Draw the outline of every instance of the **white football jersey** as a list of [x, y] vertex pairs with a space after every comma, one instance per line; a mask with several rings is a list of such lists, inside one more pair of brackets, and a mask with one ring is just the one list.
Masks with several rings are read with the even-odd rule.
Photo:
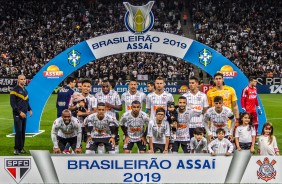
[[[106, 102], [113, 105], [122, 105], [119, 95], [116, 91], [112, 90], [109, 90], [111, 91], [107, 94], [105, 94], [101, 91], [97, 92], [95, 95], [95, 96], [97, 99], [98, 103], [100, 102], [104, 102], [104, 103]], [[106, 114], [108, 114], [113, 117], [116, 118], [115, 110], [111, 108], [107, 108], [106, 106]]]
[[[97, 100], [94, 95], [90, 94], [86, 97], [86, 105], [88, 112], [90, 112], [94, 109], [92, 108], [97, 108]], [[73, 98], [72, 96], [70, 100], [69, 107], [70, 107], [74, 105]]]
[[[203, 108], [208, 107], [210, 107], [209, 106], [206, 94], [202, 92], [198, 91], [195, 95], [190, 92], [188, 92], [182, 95], [182, 96], [186, 97], [187, 101], [187, 109], [193, 109], [203, 111]], [[191, 118], [189, 126], [191, 128], [204, 127], [203, 120], [203, 114], [199, 114], [201, 115], [195, 115]]]
[[132, 102], [136, 100], [140, 102], [141, 104], [141, 110], [142, 108], [142, 104], [145, 103], [146, 103], [146, 94], [142, 92], [138, 91], [133, 95], [131, 95], [129, 91], [126, 92], [121, 95], [121, 101], [123, 105], [124, 103], [126, 112], [131, 111], [131, 108]]
[[73, 117], [72, 116], [70, 122], [67, 126], [64, 122], [62, 117], [59, 117], [54, 121], [51, 132], [51, 136], [54, 146], [54, 148], [58, 148], [58, 145], [57, 136], [64, 138], [69, 138], [76, 137], [77, 135], [78, 139], [77, 144], [77, 148], [80, 147], [81, 141], [81, 135], [82, 131], [81, 128], [81, 124], [77, 118]]
[[226, 154], [227, 152], [232, 153], [234, 148], [233, 144], [227, 139], [225, 138], [221, 139], [223, 140], [216, 139], [209, 143], [208, 145], [208, 149], [210, 153], [216, 152], [214, 153], [218, 154]]
[[147, 135], [148, 137], [152, 137], [152, 142], [154, 143], [161, 144], [165, 144], [166, 142], [166, 137], [169, 137], [170, 135], [170, 127], [168, 121], [165, 120], [164, 119], [159, 127], [155, 120], [151, 120], [149, 123], [148, 127], [148, 131]]
[[144, 134], [145, 128], [145, 124], [147, 126], [149, 122], [149, 118], [147, 114], [144, 112], [140, 111], [138, 116], [137, 117], [133, 117], [131, 113], [132, 112], [125, 112], [122, 116], [120, 120], [120, 125], [123, 126], [127, 127], [127, 132], [131, 142], [135, 142], [140, 141], [142, 137]]
[[254, 127], [249, 127], [249, 125], [245, 126], [241, 125], [237, 127], [235, 133], [235, 137], [238, 137], [239, 138], [239, 142], [244, 143], [251, 143], [252, 141], [252, 136], [256, 136], [256, 132]]
[[216, 134], [216, 130], [219, 128], [223, 128], [225, 131], [225, 135], [231, 135], [232, 133], [228, 128], [228, 121], [229, 119], [233, 119], [234, 117], [232, 110], [230, 108], [223, 106], [222, 109], [221, 113], [217, 113], [214, 107], [208, 109], [204, 116], [204, 121], [206, 122], [210, 121], [211, 122], [211, 126], [209, 130], [208, 131], [208, 135], [218, 136]]
[[160, 107], [166, 110], [167, 110], [167, 103], [170, 102], [174, 102], [174, 98], [173, 98], [172, 94], [165, 91], [160, 95], [158, 95], [154, 92], [147, 96], [146, 103], [146, 108], [151, 110], [150, 117], [151, 120], [154, 119], [155, 115], [156, 109]]
[[91, 137], [94, 138], [106, 138], [111, 137], [111, 132], [109, 126], [119, 126], [119, 124], [115, 117], [113, 117], [107, 114], [105, 114], [104, 118], [101, 120], [98, 119], [98, 117], [97, 113], [95, 113], [86, 117], [86, 118], [84, 121], [84, 125], [89, 127], [93, 127], [93, 129], [91, 131]]
[[193, 116], [193, 110], [187, 109], [182, 113], [181, 114], [177, 108], [178, 116], [178, 121], [176, 131], [176, 139], [173, 141], [188, 141], [190, 140], [189, 129], [189, 124], [190, 120]]

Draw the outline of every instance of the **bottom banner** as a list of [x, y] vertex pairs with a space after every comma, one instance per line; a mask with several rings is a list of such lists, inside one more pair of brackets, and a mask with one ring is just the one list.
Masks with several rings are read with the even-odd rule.
[[234, 152], [235, 155], [230, 157], [220, 156], [181, 154], [139, 154], [101, 155], [51, 155], [46, 151], [32, 151], [32, 157], [0, 157], [0, 167], [4, 169], [0, 174], [0, 183], [241, 183], [282, 183], [281, 171], [282, 157], [274, 157], [250, 156], [249, 152]]

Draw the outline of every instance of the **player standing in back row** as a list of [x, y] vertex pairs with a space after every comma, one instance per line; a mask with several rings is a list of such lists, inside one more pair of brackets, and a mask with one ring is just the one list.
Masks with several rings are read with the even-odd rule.
[[262, 111], [259, 105], [257, 97], [257, 90], [256, 88], [257, 80], [253, 78], [249, 78], [249, 85], [243, 89], [241, 99], [241, 104], [243, 112], [247, 112], [251, 114], [253, 123], [254, 128], [255, 126], [256, 134], [258, 133], [258, 118], [256, 110], [256, 106], [258, 109], [258, 114], [261, 115], [262, 113]]
[[[106, 110], [106, 114], [107, 114], [115, 118], [116, 118], [116, 110], [119, 111], [123, 110], [122, 109], [122, 104], [119, 96], [117, 92], [113, 90], [110, 90], [111, 87], [109, 81], [107, 80], [103, 80], [101, 86], [102, 84], [102, 90], [96, 93], [95, 96], [97, 99], [99, 104], [101, 102], [105, 103]], [[115, 133], [115, 145], [116, 143], [115, 149], [116, 153], [118, 153], [119, 139], [118, 131], [118, 127], [112, 126], [110, 127], [112, 131], [110, 132]], [[98, 150], [102, 150], [100, 145], [98, 149]]]
[[192, 138], [193, 137], [195, 128], [200, 127], [204, 128], [203, 117], [203, 115], [207, 110], [209, 106], [206, 94], [198, 90], [199, 80], [195, 77], [191, 77], [189, 80], [189, 89], [191, 90], [184, 94], [183, 95], [187, 100], [187, 109], [194, 109], [202, 112], [202, 113], [196, 116], [195, 114], [191, 119], [189, 123], [189, 130], [190, 138]]
[[[217, 96], [221, 96], [223, 99], [223, 105], [233, 110], [233, 112], [237, 120], [239, 120], [239, 113], [237, 101], [237, 97], [234, 89], [231, 87], [224, 84], [223, 74], [221, 73], [216, 73], [214, 76], [214, 87], [210, 89], [207, 93], [208, 102], [210, 107], [213, 107], [214, 105], [214, 98]], [[231, 121], [228, 126], [230, 127], [230, 126]]]
[[155, 84], [156, 90], [149, 95], [147, 96], [146, 103], [146, 108], [147, 108], [150, 115], [150, 120], [155, 119], [156, 109], [160, 107], [166, 110], [167, 110], [167, 103], [170, 102], [174, 102], [174, 99], [171, 93], [169, 93], [164, 90], [165, 82], [164, 78], [162, 77], [157, 77]]
[[141, 111], [142, 109], [142, 103], [146, 103], [146, 97], [145, 93], [142, 92], [137, 90], [138, 86], [137, 82], [135, 80], [131, 80], [128, 85], [128, 91], [123, 93], [121, 96], [121, 101], [125, 106], [125, 110], [126, 112], [130, 112], [132, 109], [132, 102], [136, 100], [140, 102], [141, 106]]

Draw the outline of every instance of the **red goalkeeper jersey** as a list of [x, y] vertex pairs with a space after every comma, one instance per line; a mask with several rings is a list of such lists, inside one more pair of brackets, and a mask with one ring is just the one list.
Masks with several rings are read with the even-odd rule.
[[241, 100], [241, 104], [242, 108], [245, 108], [247, 112], [256, 112], [256, 106], [259, 106], [257, 98], [257, 91], [256, 87], [250, 88], [252, 87], [247, 86], [242, 92]]

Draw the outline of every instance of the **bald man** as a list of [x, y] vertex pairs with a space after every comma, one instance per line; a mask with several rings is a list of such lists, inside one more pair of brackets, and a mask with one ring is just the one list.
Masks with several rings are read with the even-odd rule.
[[32, 116], [32, 112], [31, 108], [29, 104], [28, 92], [27, 91], [24, 87], [26, 83], [26, 79], [24, 75], [19, 75], [18, 78], [18, 83], [13, 89], [10, 93], [10, 104], [12, 108], [13, 112], [14, 123], [15, 133], [15, 139], [14, 154], [17, 155], [21, 154], [25, 154], [26, 152], [24, 149], [25, 137], [26, 125], [27, 111], [29, 111], [30, 116]]

